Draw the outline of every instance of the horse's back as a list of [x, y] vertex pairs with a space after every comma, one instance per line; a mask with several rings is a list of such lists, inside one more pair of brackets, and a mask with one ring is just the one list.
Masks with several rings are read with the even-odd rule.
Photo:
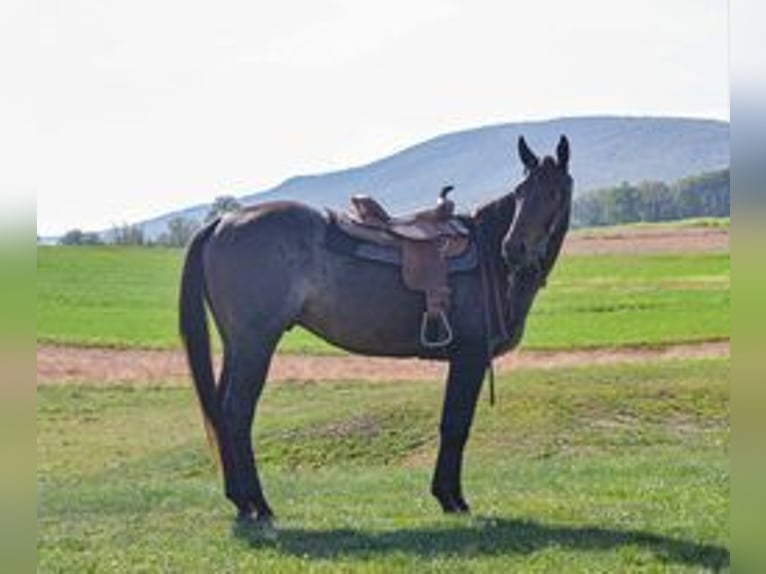
[[325, 218], [321, 213], [300, 203], [281, 201], [260, 204], [222, 217], [215, 227], [206, 246], [204, 257], [205, 277], [208, 296], [217, 317], [225, 323], [241, 320], [263, 322], [268, 315], [281, 321], [293, 320], [303, 303], [308, 277], [316, 266], [317, 255], [324, 238]]
[[275, 201], [255, 205], [250, 207], [223, 215], [216, 226], [211, 242], [213, 244], [231, 244], [237, 242], [263, 240], [263, 235], [270, 235], [277, 239], [293, 236], [297, 238], [302, 238], [314, 231], [322, 231], [326, 218], [318, 211], [306, 205], [292, 201]]

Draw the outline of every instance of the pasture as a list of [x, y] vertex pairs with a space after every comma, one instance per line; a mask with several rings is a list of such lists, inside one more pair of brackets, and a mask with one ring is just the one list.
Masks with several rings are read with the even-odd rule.
[[233, 508], [223, 499], [215, 467], [206, 449], [199, 414], [190, 389], [156, 382], [153, 386], [43, 385], [38, 387], [38, 569], [45, 572], [226, 572], [249, 571], [476, 572], [714, 571], [729, 565], [729, 360], [700, 360], [519, 372], [498, 380], [499, 404], [492, 409], [482, 400], [467, 451], [465, 489], [474, 508], [473, 517], [444, 517], [427, 491], [435, 452], [441, 383], [291, 382], [266, 386], [255, 434], [266, 487], [279, 517], [276, 532], [233, 527]]
[[[688, 253], [690, 254], [569, 256], [562, 258], [533, 307], [523, 344], [526, 348], [541, 349], [658, 345], [670, 343], [729, 339], [730, 262], [728, 253]], [[67, 344], [124, 347], [172, 348], [178, 346], [176, 311], [178, 282], [183, 253], [179, 250], [105, 247], [38, 248], [37, 341]], [[281, 344], [281, 352], [320, 354], [341, 352], [305, 331], [297, 328], [285, 336]]]
[[[401, 380], [369, 381], [350, 369], [344, 379], [323, 380], [324, 373], [267, 384], [255, 426], [256, 451], [266, 491], [278, 517], [275, 530], [234, 525], [234, 509], [222, 495], [221, 479], [206, 444], [200, 415], [189, 381], [160, 376], [147, 380], [37, 380], [38, 571], [45, 572], [556, 572], [695, 572], [729, 570], [729, 387], [730, 359], [704, 358], [610, 365], [511, 370], [497, 377], [498, 404], [491, 408], [482, 396], [466, 452], [464, 487], [474, 513], [469, 517], [444, 516], [428, 491], [437, 445], [443, 382]], [[728, 252], [695, 251], [683, 253], [570, 254], [562, 257], [534, 306], [527, 325], [524, 348], [559, 350], [657, 346], [729, 339], [730, 259]], [[164, 248], [38, 248], [37, 342], [114, 347], [115, 357], [125, 348], [177, 348], [176, 297], [183, 252]], [[297, 328], [283, 338], [281, 352], [315, 355], [343, 353]], [[728, 222], [704, 222], [705, 226], [728, 227]]]

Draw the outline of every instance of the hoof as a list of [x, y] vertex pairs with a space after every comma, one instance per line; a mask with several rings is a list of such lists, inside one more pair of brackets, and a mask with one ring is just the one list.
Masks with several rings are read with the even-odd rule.
[[437, 500], [441, 506], [444, 513], [449, 514], [466, 514], [470, 513], [470, 509], [468, 505], [465, 501], [462, 496], [444, 492], [435, 489], [432, 490], [432, 494]]
[[274, 525], [274, 521], [275, 517], [271, 514], [267, 515], [259, 515], [254, 522], [254, 527], [260, 534], [263, 539], [272, 542], [277, 540], [278, 536], [277, 531]]
[[236, 537], [244, 539], [253, 545], [259, 545], [268, 542], [273, 542], [277, 540], [278, 536], [277, 531], [273, 523], [273, 515], [259, 516], [255, 517], [250, 513], [240, 513], [237, 518], [233, 526], [232, 531]]
[[454, 502], [457, 509], [456, 512], [464, 514], [470, 514], [470, 507], [462, 496], [458, 495], [458, 496], [454, 497]]
[[451, 514], [470, 515], [470, 509], [467, 505], [463, 504], [462, 505], [456, 502], [455, 502], [451, 508], [447, 509], [445, 507], [444, 512], [447, 514]]
[[239, 508], [236, 518], [236, 524], [247, 525], [253, 523], [253, 516], [252, 511], [250, 507], [244, 508]]

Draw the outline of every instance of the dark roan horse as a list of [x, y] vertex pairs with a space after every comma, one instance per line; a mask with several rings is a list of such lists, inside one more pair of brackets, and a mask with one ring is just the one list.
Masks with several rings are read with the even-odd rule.
[[[463, 218], [478, 246], [479, 264], [469, 272], [450, 276], [451, 305], [449, 319], [455, 337], [447, 348], [425, 351], [420, 341], [420, 320], [423, 309], [423, 294], [405, 288], [400, 269], [330, 250], [325, 239], [332, 218], [307, 206], [291, 202], [266, 203], [217, 219], [200, 230], [190, 243], [182, 276], [180, 299], [180, 329], [206, 425], [217, 445], [223, 469], [226, 496], [236, 505], [240, 519], [270, 520], [273, 515], [262, 488], [255, 462], [251, 434], [254, 415], [277, 343], [284, 332], [296, 324], [349, 351], [369, 355], [403, 357], [424, 356], [449, 362], [440, 428], [440, 447], [430, 490], [446, 513], [469, 511], [461, 486], [462, 459], [484, 375], [493, 358], [519, 344], [532, 302], [555, 263], [569, 224], [573, 180], [569, 174], [569, 143], [562, 135], [554, 157], [539, 159], [519, 137], [518, 150], [526, 175], [516, 189]], [[219, 383], [215, 381], [206, 316], [206, 304], [214, 319], [223, 342], [223, 360]]]

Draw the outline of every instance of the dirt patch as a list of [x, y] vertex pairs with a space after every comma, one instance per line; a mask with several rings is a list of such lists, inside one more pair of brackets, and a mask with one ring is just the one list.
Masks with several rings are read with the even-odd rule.
[[593, 231], [569, 233], [564, 245], [564, 252], [577, 255], [596, 254], [644, 253], [648, 254], [702, 252], [729, 252], [729, 230], [721, 228], [689, 227], [691, 228], [657, 229], [625, 228], [614, 231]]
[[[129, 349], [106, 349], [39, 345], [37, 349], [37, 383], [81, 382], [111, 384], [122, 382], [138, 382], [152, 384], [189, 384], [189, 377], [184, 355], [179, 351], [160, 351]], [[443, 379], [446, 374], [446, 364], [416, 359], [398, 359], [352, 356], [275, 355], [269, 375], [270, 380], [300, 380], [304, 381], [333, 380], [428, 380]], [[680, 358], [730, 357], [730, 341], [721, 341], [660, 347], [561, 351], [522, 351], [511, 353], [497, 360], [495, 365], [498, 372], [507, 372], [516, 369], [570, 367], [588, 365], [650, 361]]]

